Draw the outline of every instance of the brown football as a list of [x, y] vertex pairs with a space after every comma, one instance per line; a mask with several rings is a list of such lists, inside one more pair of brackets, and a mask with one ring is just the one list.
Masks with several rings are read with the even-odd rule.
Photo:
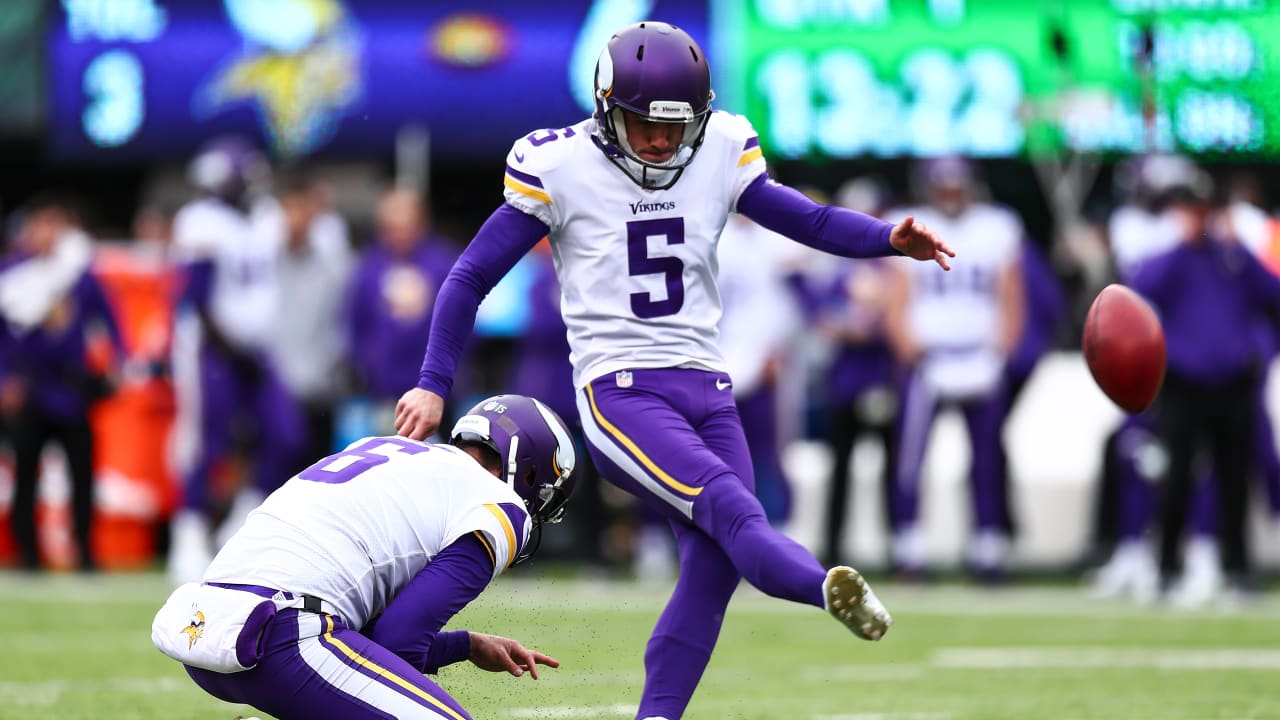
[[1153, 402], [1159, 391], [1164, 377], [1166, 364], [1166, 344], [1162, 325], [1153, 308], [1139, 295], [1123, 285], [1111, 284], [1104, 288], [1094, 300], [1086, 317], [1082, 341], [1084, 356], [1095, 382], [1110, 399], [1127, 412], [1136, 413], [1143, 411]]

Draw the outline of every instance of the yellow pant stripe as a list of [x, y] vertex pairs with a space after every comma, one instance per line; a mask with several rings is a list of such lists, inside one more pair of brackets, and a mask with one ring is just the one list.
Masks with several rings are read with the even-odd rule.
[[688, 485], [677, 480], [664, 471], [655, 463], [629, 438], [615, 426], [603, 417], [597, 406], [592, 385], [588, 383], [585, 388], [591, 408], [592, 414], [598, 424], [603, 428], [621, 444], [646, 468], [659, 480], [670, 487], [686, 495], [697, 496], [702, 492], [702, 488]]
[[332, 634], [333, 630], [333, 618], [325, 615], [326, 628], [325, 639], [359, 665], [386, 679], [397, 686], [428, 702], [436, 708], [443, 714], [455, 720], [465, 720], [457, 712], [442, 703], [421, 688], [413, 684], [389, 670], [360, 655]]

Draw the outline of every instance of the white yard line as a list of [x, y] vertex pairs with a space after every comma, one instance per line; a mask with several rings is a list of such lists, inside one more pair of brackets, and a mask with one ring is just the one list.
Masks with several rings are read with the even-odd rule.
[[813, 720], [951, 720], [952, 715], [944, 713], [916, 713], [912, 712], [892, 713], [872, 713], [825, 714], [813, 716]]
[[801, 679], [806, 682], [819, 683], [835, 681], [844, 683], [855, 682], [870, 682], [875, 683], [913, 681], [922, 678], [930, 668], [924, 664], [912, 663], [893, 663], [873, 665], [846, 665], [818, 668], [808, 668], [801, 673]]
[[0, 681], [0, 705], [35, 706], [49, 706], [55, 704], [63, 695], [73, 693], [123, 693], [148, 694], [164, 692], [187, 692], [193, 685], [184, 677], [120, 677], [115, 678], [79, 679], [49, 679], [37, 681]]
[[1215, 670], [1226, 671], [1249, 670], [1271, 671], [1280, 669], [1280, 650], [1225, 648], [1173, 649], [1167, 647], [1058, 647], [941, 648], [931, 653], [930, 664], [939, 668], [964, 669], [995, 669], [1004, 670], [1057, 668], [1070, 669], [1125, 668], [1192, 671]]

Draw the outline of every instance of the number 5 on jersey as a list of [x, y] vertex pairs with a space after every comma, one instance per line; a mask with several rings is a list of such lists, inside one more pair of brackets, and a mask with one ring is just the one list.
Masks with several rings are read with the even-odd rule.
[[660, 274], [664, 276], [666, 289], [666, 300], [654, 300], [652, 293], [644, 292], [631, 293], [630, 300], [632, 312], [640, 319], [649, 319], [673, 315], [681, 310], [684, 300], [683, 274], [684, 264], [679, 258], [671, 256], [650, 257], [649, 252], [649, 237], [663, 237], [667, 246], [684, 244], [685, 238], [683, 217], [631, 221], [627, 223], [628, 269], [631, 277]]

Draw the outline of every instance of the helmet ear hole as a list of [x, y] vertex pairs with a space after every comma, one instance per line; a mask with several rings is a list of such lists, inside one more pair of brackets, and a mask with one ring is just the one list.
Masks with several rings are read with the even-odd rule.
[[526, 471], [520, 481], [527, 487], [533, 487], [534, 483], [535, 469], [531, 467]]

